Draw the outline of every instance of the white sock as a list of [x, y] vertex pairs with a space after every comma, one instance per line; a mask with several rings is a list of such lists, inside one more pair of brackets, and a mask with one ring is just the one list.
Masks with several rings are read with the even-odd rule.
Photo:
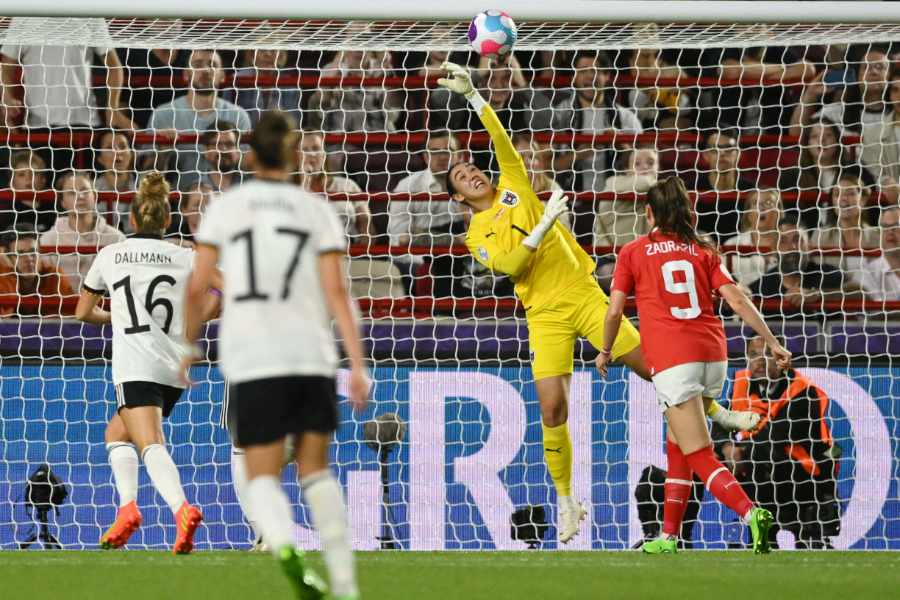
[[119, 507], [124, 506], [136, 500], [138, 489], [138, 478], [139, 460], [135, 446], [127, 442], [111, 442], [106, 445], [109, 463], [112, 469], [114, 481], [119, 497]]
[[260, 533], [255, 519], [252, 515], [252, 509], [247, 494], [248, 479], [246, 468], [245, 455], [242, 449], [232, 446], [231, 455], [231, 472], [233, 485], [238, 502], [243, 513], [250, 525], [254, 539], [258, 538]]
[[253, 513], [257, 515], [257, 525], [272, 553], [277, 557], [281, 548], [287, 545], [294, 546], [293, 534], [295, 525], [292, 516], [292, 510], [288, 499], [281, 486], [280, 480], [273, 476], [260, 476], [251, 480], [247, 486], [247, 497]]
[[347, 512], [340, 486], [330, 471], [326, 470], [301, 479], [302, 493], [310, 509], [313, 523], [318, 531], [323, 545], [324, 558], [334, 596], [354, 596], [358, 595], [348, 522]]
[[177, 468], [165, 447], [160, 444], [151, 444], [144, 449], [141, 457], [155, 488], [163, 498], [175, 515], [186, 500], [181, 484]]

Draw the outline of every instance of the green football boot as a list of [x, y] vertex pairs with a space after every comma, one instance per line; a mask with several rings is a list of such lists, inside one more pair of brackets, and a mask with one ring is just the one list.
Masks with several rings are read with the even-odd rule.
[[662, 536], [661, 537], [644, 543], [641, 547], [642, 552], [648, 554], [673, 554], [677, 553], [677, 537]]
[[771, 550], [769, 540], [769, 531], [773, 522], [773, 515], [766, 509], [756, 507], [752, 509], [749, 519], [749, 525], [751, 533], [753, 550], [754, 554], [768, 554]]
[[284, 572], [291, 582], [296, 592], [298, 600], [323, 600], [328, 589], [324, 581], [313, 571], [304, 565], [304, 553], [291, 546], [283, 546], [279, 552], [279, 561]]

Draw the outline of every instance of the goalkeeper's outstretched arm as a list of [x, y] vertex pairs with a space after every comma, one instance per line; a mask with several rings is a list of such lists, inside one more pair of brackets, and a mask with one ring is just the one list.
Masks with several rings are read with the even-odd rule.
[[448, 72], [448, 77], [439, 79], [438, 84], [452, 91], [463, 95], [475, 111], [488, 133], [495, 150], [497, 160], [502, 174], [521, 176], [528, 182], [528, 176], [523, 162], [508, 133], [499, 120], [495, 112], [475, 88], [471, 80], [471, 76], [466, 68], [451, 62], [446, 62], [441, 66]]

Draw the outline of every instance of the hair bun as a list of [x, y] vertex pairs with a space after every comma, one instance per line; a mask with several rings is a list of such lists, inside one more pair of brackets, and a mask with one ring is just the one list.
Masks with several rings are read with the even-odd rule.
[[139, 186], [139, 194], [144, 200], [151, 199], [168, 198], [171, 190], [169, 184], [161, 173], [155, 171], [145, 175], [141, 180]]

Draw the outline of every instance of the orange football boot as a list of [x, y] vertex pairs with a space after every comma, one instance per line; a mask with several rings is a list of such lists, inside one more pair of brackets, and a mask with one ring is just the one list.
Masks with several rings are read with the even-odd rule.
[[112, 526], [103, 534], [100, 540], [100, 546], [104, 549], [116, 549], [125, 545], [130, 537], [140, 526], [142, 522], [142, 517], [134, 500], [118, 509], [116, 519]]
[[199, 509], [185, 502], [176, 515], [177, 536], [173, 549], [173, 554], [189, 554], [193, 548], [193, 537], [196, 530], [203, 518], [202, 514]]

